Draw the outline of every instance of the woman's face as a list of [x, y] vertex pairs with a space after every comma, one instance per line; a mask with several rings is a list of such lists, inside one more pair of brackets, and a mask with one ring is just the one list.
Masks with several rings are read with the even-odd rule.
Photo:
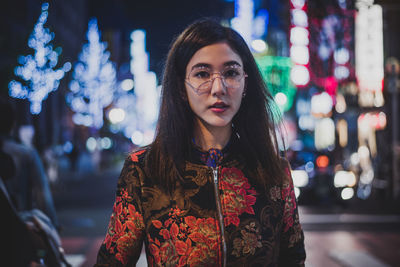
[[185, 86], [189, 104], [196, 116], [197, 122], [204, 125], [208, 128], [231, 127], [231, 122], [234, 116], [239, 110], [243, 96], [245, 84], [245, 74], [243, 68], [243, 63], [239, 55], [233, 51], [227, 43], [217, 43], [200, 48], [193, 56], [186, 67], [186, 75]]

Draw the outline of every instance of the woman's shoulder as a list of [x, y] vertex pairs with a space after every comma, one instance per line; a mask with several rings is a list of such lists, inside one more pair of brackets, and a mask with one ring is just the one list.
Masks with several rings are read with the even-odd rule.
[[148, 146], [140, 147], [133, 150], [127, 154], [125, 162], [128, 163], [143, 166], [146, 159], [146, 156], [150, 150], [151, 146], [149, 144]]

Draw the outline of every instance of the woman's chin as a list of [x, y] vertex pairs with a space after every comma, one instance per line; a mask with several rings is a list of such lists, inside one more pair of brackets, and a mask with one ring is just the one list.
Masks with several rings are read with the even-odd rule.
[[219, 128], [223, 128], [230, 127], [231, 125], [231, 120], [215, 119], [217, 120], [213, 120], [205, 121], [206, 125], [207, 123], [210, 127]]

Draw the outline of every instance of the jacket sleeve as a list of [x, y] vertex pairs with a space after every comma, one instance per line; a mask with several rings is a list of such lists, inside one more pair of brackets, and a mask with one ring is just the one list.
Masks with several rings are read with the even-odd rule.
[[118, 181], [116, 196], [111, 217], [105, 238], [98, 252], [96, 266], [135, 266], [141, 252], [144, 235], [144, 227], [143, 214], [140, 197], [141, 196], [140, 177], [143, 172], [139, 165], [137, 156], [141, 151], [132, 154], [126, 159]]
[[298, 208], [296, 200], [292, 178], [290, 172], [290, 167], [286, 167], [286, 171], [288, 179], [283, 185], [282, 190], [282, 196], [284, 208], [283, 215], [283, 224], [282, 228], [280, 245], [279, 262], [279, 266], [304, 266], [306, 255], [304, 244], [304, 234], [299, 221]]

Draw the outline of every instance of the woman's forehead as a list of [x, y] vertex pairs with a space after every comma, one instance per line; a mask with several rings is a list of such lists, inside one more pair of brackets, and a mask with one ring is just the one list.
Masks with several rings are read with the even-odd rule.
[[201, 48], [194, 54], [190, 60], [187, 65], [186, 71], [189, 71], [195, 67], [220, 68], [233, 65], [244, 66], [241, 58], [228, 44], [224, 42], [225, 43], [218, 43], [209, 45]]

